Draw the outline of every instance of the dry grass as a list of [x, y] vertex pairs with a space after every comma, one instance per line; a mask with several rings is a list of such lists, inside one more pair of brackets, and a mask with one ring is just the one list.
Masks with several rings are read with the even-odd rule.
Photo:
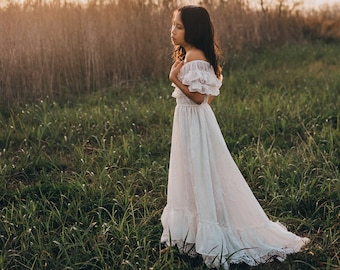
[[154, 12], [150, 15], [151, 6], [140, 5], [134, 1], [121, 2], [117, 4], [99, 5], [93, 4], [86, 8], [76, 5], [48, 5], [26, 4], [21, 8], [15, 4], [1, 11], [0, 24], [3, 29], [0, 44], [1, 75], [0, 79], [2, 96], [11, 99], [25, 98], [30, 96], [39, 97], [43, 95], [54, 95], [76, 94], [141, 78], [164, 71], [164, 61], [169, 57], [164, 50], [167, 46], [168, 36], [159, 25], [165, 25], [170, 19], [170, 11], [165, 11], [161, 13]]
[[[78, 95], [98, 89], [111, 86], [126, 86], [145, 79], [154, 79], [167, 76], [171, 58], [171, 45], [169, 39], [169, 30], [172, 11], [177, 6], [179, 1], [162, 1], [157, 5], [140, 0], [112, 1], [108, 3], [93, 1], [86, 7], [75, 4], [69, 4], [56, 1], [48, 4], [38, 0], [27, 1], [21, 6], [12, 2], [0, 10], [0, 89], [1, 103], [21, 102], [46, 97]], [[262, 10], [255, 11], [251, 9], [245, 0], [231, 0], [226, 2], [218, 1], [204, 1], [214, 20], [226, 61], [231, 59], [240, 53], [304, 40], [304, 32], [314, 37], [339, 35], [339, 23], [320, 23], [316, 15], [309, 15], [307, 19], [298, 12], [288, 8], [279, 1], [280, 5], [271, 9], [262, 5]]]
[[234, 53], [239, 53], [255, 49], [262, 49], [282, 45], [291, 42], [300, 42], [303, 40], [302, 29], [303, 25], [301, 16], [293, 11], [284, 6], [280, 5], [275, 8], [270, 9], [262, 5], [262, 10], [254, 10], [242, 1], [227, 1], [222, 7], [218, 7], [212, 15], [218, 23], [217, 26], [222, 46], [226, 51]]
[[305, 18], [305, 25], [304, 23], [305, 34], [309, 35], [311, 38], [318, 39], [323, 39], [329, 41], [340, 41], [340, 16], [339, 18], [340, 10], [340, 5], [335, 5], [331, 7], [326, 7], [322, 9], [317, 12], [313, 11], [307, 14]]

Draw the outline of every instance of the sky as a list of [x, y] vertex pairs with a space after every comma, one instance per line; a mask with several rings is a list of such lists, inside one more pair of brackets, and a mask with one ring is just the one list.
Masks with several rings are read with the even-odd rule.
[[[317, 8], [324, 6], [322, 5], [327, 5], [331, 6], [334, 4], [339, 4], [340, 6], [340, 0], [283, 0], [284, 4], [288, 2], [291, 6], [295, 3], [302, 3], [304, 7], [308, 8], [319, 9]], [[265, 5], [268, 6], [273, 5], [277, 5], [277, 3], [281, 0], [262, 0]], [[247, 0], [250, 5], [258, 6], [260, 7], [261, 0]], [[184, 0], [184, 2], [187, 2], [191, 4], [199, 3], [202, 0]], [[225, 0], [223, 1], [227, 1], [229, 0]]]
[[340, 0], [304, 0], [304, 3], [306, 6], [317, 7], [321, 5], [326, 3], [329, 4], [333, 4], [337, 3], [340, 4]]
[[[299, 3], [303, 3], [303, 6], [308, 9], [317, 9], [323, 6], [324, 5], [328, 5], [339, 4], [340, 6], [340, 0], [285, 0], [285, 2], [287, 2], [291, 4], [298, 2]], [[277, 4], [278, 2], [278, 0], [263, 0], [263, 2], [268, 4], [272, 3]], [[262, 1], [260, 0], [249, 0], [250, 3], [254, 4], [258, 4]]]
[[306, 6], [308, 8], [317, 8], [325, 4], [330, 4], [328, 5], [336, 4], [336, 3], [340, 4], [340, 0], [303, 0], [304, 6]]

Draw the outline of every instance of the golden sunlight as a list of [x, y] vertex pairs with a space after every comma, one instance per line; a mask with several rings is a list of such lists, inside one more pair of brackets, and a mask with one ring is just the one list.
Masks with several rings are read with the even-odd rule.
[[307, 8], [312, 8], [317, 9], [325, 5], [330, 5], [340, 4], [340, 1], [338, 0], [305, 0], [301, 2], [303, 2], [303, 6]]
[[325, 6], [340, 5], [340, 0], [286, 0], [282, 1], [278, 0], [249, 0], [250, 5], [256, 8], [257, 7], [261, 7], [261, 2], [265, 6], [275, 6], [279, 4], [281, 1], [285, 5], [287, 5], [291, 7], [295, 7], [297, 6], [302, 7], [306, 9], [314, 9], [316, 10]]

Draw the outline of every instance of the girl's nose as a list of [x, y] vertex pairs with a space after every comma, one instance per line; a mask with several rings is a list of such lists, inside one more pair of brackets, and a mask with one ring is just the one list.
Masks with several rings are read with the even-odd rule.
[[175, 26], [172, 26], [171, 29], [170, 33], [171, 31], [172, 35], [175, 31]]

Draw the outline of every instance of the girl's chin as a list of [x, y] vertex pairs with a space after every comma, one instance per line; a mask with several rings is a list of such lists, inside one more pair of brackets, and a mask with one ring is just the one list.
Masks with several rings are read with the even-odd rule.
[[179, 45], [176, 41], [175, 39], [171, 38], [171, 41], [173, 45]]

